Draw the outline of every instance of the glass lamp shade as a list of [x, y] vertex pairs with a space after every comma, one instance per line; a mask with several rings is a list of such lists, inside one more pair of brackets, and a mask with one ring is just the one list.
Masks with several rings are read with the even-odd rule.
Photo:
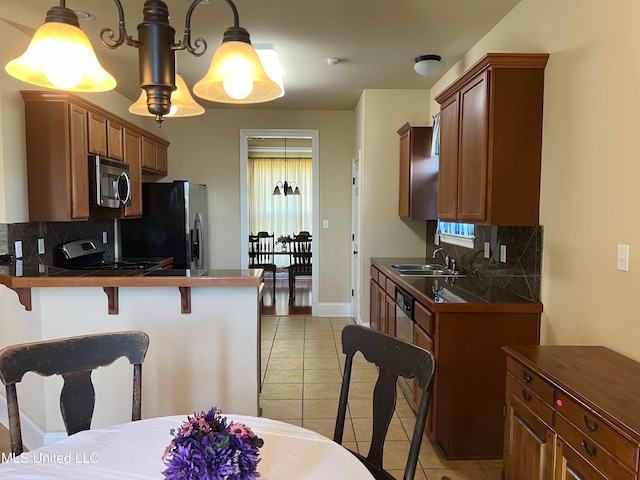
[[[202, 115], [206, 110], [194, 100], [190, 93], [186, 83], [180, 75], [176, 74], [175, 79], [177, 89], [171, 93], [171, 106], [169, 114], [163, 117], [185, 117]], [[156, 116], [148, 111], [146, 91], [142, 90], [141, 94], [137, 101], [129, 107], [129, 112], [137, 115], [154, 117]]]
[[103, 69], [98, 60], [88, 38], [80, 28], [66, 23], [56, 22], [45, 22], [36, 32], [24, 54], [8, 63], [5, 68], [8, 74], [20, 80], [36, 86], [76, 92], [101, 92], [115, 89], [116, 81], [113, 76]]
[[255, 50], [250, 43], [239, 41], [225, 41], [216, 50], [209, 69], [206, 75], [193, 86], [193, 93], [198, 97], [215, 102], [234, 104], [249, 104], [266, 102], [278, 98], [283, 89], [268, 77]]

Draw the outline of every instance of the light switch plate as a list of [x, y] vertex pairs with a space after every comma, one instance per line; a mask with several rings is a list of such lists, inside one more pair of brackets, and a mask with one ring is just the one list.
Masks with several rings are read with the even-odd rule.
[[505, 263], [507, 262], [507, 249], [506, 245], [500, 245], [500, 262]]
[[625, 244], [618, 244], [617, 263], [617, 270], [620, 271], [628, 272], [629, 268], [629, 245]]
[[323, 229], [328, 229], [329, 227], [329, 221], [327, 220], [323, 220]]
[[15, 247], [15, 257], [18, 258], [22, 258], [23, 254], [22, 247], [22, 241], [16, 241], [14, 245]]
[[39, 238], [37, 241], [38, 249], [38, 254], [40, 254], [40, 255], [45, 253], [45, 242], [43, 238]]
[[490, 242], [485, 242], [484, 245], [484, 257], [485, 259], [489, 259], [490, 257]]

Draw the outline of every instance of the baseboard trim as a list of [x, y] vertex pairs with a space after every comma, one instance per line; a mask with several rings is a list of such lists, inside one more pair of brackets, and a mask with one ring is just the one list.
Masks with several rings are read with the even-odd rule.
[[[32, 450], [54, 442], [66, 437], [66, 433], [51, 433], [47, 434], [26, 414], [21, 409], [20, 414], [20, 420], [23, 444], [28, 450]], [[0, 423], [8, 429], [9, 427], [6, 397], [1, 395], [0, 396]], [[49, 437], [56, 437], [54, 438], [49, 439]]]
[[351, 317], [351, 303], [320, 303], [318, 306], [319, 316], [324, 317]]

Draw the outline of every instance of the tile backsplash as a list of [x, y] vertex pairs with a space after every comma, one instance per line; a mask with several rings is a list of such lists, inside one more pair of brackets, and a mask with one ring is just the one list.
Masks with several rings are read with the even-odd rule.
[[[474, 225], [475, 237], [474, 248], [471, 249], [445, 243], [435, 246], [434, 241], [437, 222], [431, 220], [427, 225], [427, 258], [431, 258], [434, 248], [443, 247], [445, 254], [456, 260], [456, 268], [466, 274], [473, 274], [486, 283], [533, 301], [540, 301], [541, 295], [541, 287], [540, 283], [542, 262], [543, 232], [543, 226], [490, 226]], [[501, 244], [507, 247], [506, 263], [500, 262], [500, 248]], [[489, 258], [485, 258], [485, 242], [489, 242], [490, 247]]]
[[[107, 232], [108, 242], [105, 246], [106, 250], [105, 257], [114, 258], [114, 220], [96, 221], [90, 219], [89, 221], [75, 222], [34, 222], [10, 224], [0, 224], [0, 254], [7, 253], [11, 254], [15, 257], [15, 241], [22, 241], [23, 260], [28, 263], [53, 265], [54, 252], [58, 245], [71, 241], [83, 239], [92, 239], [102, 243], [102, 233]], [[43, 238], [45, 243], [45, 254], [38, 254], [38, 242], [39, 238]]]

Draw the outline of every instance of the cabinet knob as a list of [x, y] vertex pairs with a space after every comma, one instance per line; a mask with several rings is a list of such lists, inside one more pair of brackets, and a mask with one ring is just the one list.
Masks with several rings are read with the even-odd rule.
[[522, 395], [525, 401], [529, 402], [530, 400], [531, 402], [532, 397], [531, 393], [524, 389], [522, 389]]
[[597, 448], [596, 446], [589, 443], [585, 440], [582, 440], [582, 445], [587, 455], [592, 456], [592, 457], [597, 455]]
[[590, 432], [597, 432], [598, 430], [598, 424], [594, 421], [590, 420], [587, 415], [584, 415], [583, 419], [586, 427]]
[[527, 383], [531, 383], [533, 379], [526, 371], [523, 371], [522, 373], [522, 377], [525, 382]]

